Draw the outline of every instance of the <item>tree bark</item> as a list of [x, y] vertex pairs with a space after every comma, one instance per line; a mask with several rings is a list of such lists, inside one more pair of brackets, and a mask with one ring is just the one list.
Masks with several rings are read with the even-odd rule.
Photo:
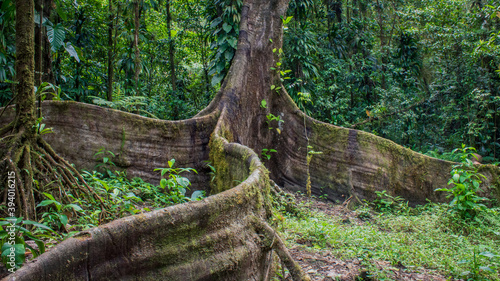
[[29, 130], [34, 124], [35, 113], [34, 72], [35, 67], [34, 62], [34, 4], [33, 0], [20, 0], [16, 2], [16, 12], [16, 22], [15, 26], [16, 32], [16, 67], [17, 97], [17, 109], [19, 113], [19, 126], [23, 127], [25, 130]]
[[[40, 87], [42, 83], [42, 77], [43, 73], [42, 66], [42, 49], [43, 27], [43, 19], [44, 15], [43, 10], [43, 0], [38, 0], [38, 8], [40, 19], [38, 24], [39, 24], [37, 28], [35, 28], [37, 36], [35, 44], [36, 64], [35, 74], [36, 86]], [[38, 97], [38, 103], [37, 118], [41, 118], [41, 113], [42, 97], [40, 94]]]
[[174, 92], [177, 90], [176, 85], [176, 74], [175, 69], [174, 52], [175, 54], [174, 42], [171, 35], [171, 20], [172, 22], [170, 7], [170, 0], [167, 0], [166, 2], [167, 22], [167, 26], [169, 42], [169, 55], [170, 71], [170, 75], [172, 87], [172, 89]]
[[[40, 80], [43, 82], [48, 82], [54, 84], [55, 80], [54, 73], [52, 67], [52, 58], [50, 42], [48, 40], [45, 28], [40, 29], [41, 24], [39, 21], [35, 27], [35, 67], [36, 65], [35, 80], [38, 86]], [[41, 16], [41, 22], [43, 22], [42, 18], [50, 18], [52, 9], [53, 2], [50, 0], [40, 0], [35, 2], [35, 8]], [[47, 99], [51, 99], [50, 95], [45, 98]], [[41, 77], [38, 76], [38, 73], [41, 73]], [[43, 10], [40, 9], [43, 5]]]
[[108, 5], [109, 5], [108, 32], [108, 69], [107, 74], [108, 72], [107, 87], [107, 100], [112, 102], [113, 96], [112, 97], [113, 92], [114, 67], [114, 61], [113, 63], [114, 55], [113, 32], [114, 28], [113, 24], [114, 18], [113, 4], [113, 0], [109, 0]]
[[133, 44], [135, 56], [134, 57], [134, 75], [135, 87], [136, 95], [140, 95], [139, 92], [139, 76], [141, 69], [141, 63], [139, 45], [139, 40], [140, 18], [140, 1], [142, 0], [137, 0], [135, 1], [134, 2], [134, 37]]

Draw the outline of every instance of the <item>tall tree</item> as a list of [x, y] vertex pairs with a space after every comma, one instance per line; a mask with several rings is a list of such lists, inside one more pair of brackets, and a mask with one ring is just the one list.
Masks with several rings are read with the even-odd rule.
[[171, 28], [172, 23], [171, 10], [170, 0], [166, 0], [166, 4], [167, 24], [168, 35], [169, 47], [169, 55], [170, 75], [173, 93], [177, 90], [176, 81], [175, 63], [174, 59], [175, 57], [174, 53], [175, 53], [173, 37], [172, 36], [172, 26]]
[[113, 8], [113, 0], [108, 0], [108, 14], [109, 12], [108, 21], [108, 42], [107, 49], [108, 47], [107, 56], [107, 100], [112, 102], [114, 71], [114, 42], [113, 37], [115, 14]]
[[[71, 190], [77, 193], [81, 191], [93, 194], [98, 201], [100, 199], [83, 180], [78, 171], [57, 154], [53, 150], [49, 144], [41, 138], [42, 133], [47, 133], [48, 129], [43, 130], [41, 118], [36, 119], [36, 108], [34, 86], [35, 57], [34, 45], [34, 0], [17, 0], [16, 5], [16, 98], [16, 115], [13, 121], [0, 129], [0, 170], [14, 172], [16, 186], [17, 216], [28, 218], [36, 217], [35, 204], [34, 183], [38, 182], [38, 191], [42, 192], [46, 189], [55, 186], [61, 190]], [[6, 182], [7, 173], [0, 175], [2, 182]], [[68, 202], [70, 198], [64, 197], [60, 200]], [[7, 195], [7, 188], [2, 191]]]
[[133, 5], [134, 7], [134, 33], [133, 37], [134, 57], [134, 77], [136, 94], [139, 94], [139, 76], [141, 69], [140, 65], [141, 65], [140, 51], [139, 46], [139, 38], [140, 24], [141, 6], [142, 0], [135, 0]]

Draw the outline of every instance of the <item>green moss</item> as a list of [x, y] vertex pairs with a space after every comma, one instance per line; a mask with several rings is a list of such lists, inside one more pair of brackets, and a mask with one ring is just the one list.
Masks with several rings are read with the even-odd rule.
[[338, 127], [328, 124], [317, 122], [313, 122], [311, 127], [313, 132], [310, 138], [312, 144], [318, 143], [319, 144], [331, 142], [334, 141], [334, 145], [330, 145], [331, 148], [327, 151], [323, 150], [323, 154], [329, 155], [338, 151], [346, 151], [348, 144], [348, 139], [349, 129]]
[[73, 101], [59, 101], [61, 102], [53, 103], [52, 103], [54, 108], [58, 110], [58, 112], [62, 113], [67, 111], [70, 110], [70, 107], [76, 106], [80, 105]]
[[232, 130], [227, 129], [223, 124], [221, 127], [221, 131], [220, 133], [221, 137], [225, 138], [229, 143], [233, 142], [233, 135], [231, 131]]
[[224, 142], [220, 137], [216, 137], [215, 133], [212, 133], [209, 143], [209, 147], [210, 151], [209, 154], [209, 158], [216, 170], [215, 181], [211, 185], [211, 195], [216, 194], [226, 190], [226, 187], [230, 185], [229, 173], [228, 164], [225, 157], [224, 146]]
[[391, 191], [394, 193], [399, 193], [402, 189], [403, 185], [409, 181], [413, 182], [418, 187], [422, 189], [426, 181], [428, 181], [428, 169], [431, 165], [432, 158], [426, 157], [401, 146], [389, 140], [378, 137], [372, 134], [362, 132], [358, 132], [357, 140], [361, 148], [368, 154], [372, 150], [374, 154], [378, 152], [382, 157], [378, 157], [380, 168], [388, 170], [389, 180], [389, 186], [383, 187], [383, 188]]

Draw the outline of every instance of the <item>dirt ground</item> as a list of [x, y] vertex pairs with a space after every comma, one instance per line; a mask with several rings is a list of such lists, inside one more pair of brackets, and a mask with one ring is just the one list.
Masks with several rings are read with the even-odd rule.
[[[376, 261], [372, 263], [379, 270], [384, 270], [385, 278], [370, 278], [367, 270], [362, 264], [360, 259], [345, 260], [337, 259], [329, 250], [314, 251], [306, 249], [308, 242], [304, 238], [304, 241], [298, 240], [296, 245], [289, 249], [290, 253], [296, 261], [300, 264], [304, 271], [308, 273], [312, 280], [339, 280], [343, 281], [362, 280], [417, 280], [432, 281], [459, 280], [437, 274], [430, 270], [422, 269], [417, 272], [406, 268], [402, 265], [392, 265], [386, 261]], [[341, 217], [346, 222], [360, 224], [364, 222], [356, 217], [356, 213], [347, 208], [347, 204], [335, 205], [332, 203], [295, 195], [297, 202], [307, 203], [313, 209], [315, 209], [333, 217]], [[285, 276], [284, 280], [291, 280], [289, 276]]]

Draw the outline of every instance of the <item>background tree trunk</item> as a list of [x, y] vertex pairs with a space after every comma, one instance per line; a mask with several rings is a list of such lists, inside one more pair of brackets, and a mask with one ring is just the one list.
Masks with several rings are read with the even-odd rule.
[[134, 0], [134, 37], [133, 44], [135, 56], [134, 57], [134, 76], [136, 95], [140, 95], [139, 92], [139, 76], [141, 69], [141, 63], [139, 45], [139, 41], [140, 19], [140, 5], [141, 1], [140, 0], [136, 0], [135, 2]]
[[170, 0], [167, 0], [166, 3], [167, 20], [167, 24], [169, 43], [169, 53], [170, 73], [171, 79], [172, 89], [174, 92], [177, 90], [176, 83], [177, 79], [176, 78], [175, 66], [174, 55], [175, 54], [174, 43], [172, 36], [171, 21], [172, 21], [170, 7]]
[[[16, 2], [16, 22], [15, 26], [16, 32], [16, 65], [17, 99], [16, 110], [18, 115], [16, 117], [16, 127], [19, 135], [23, 136], [19, 141], [22, 147], [26, 148], [25, 143], [33, 142], [35, 137], [33, 129], [35, 122], [35, 112], [34, 71], [35, 67], [34, 56], [34, 0], [20, 0]], [[34, 202], [32, 184], [28, 184], [21, 190], [17, 190], [18, 197], [22, 197], [23, 204], [19, 206], [31, 206]], [[22, 157], [25, 158], [30, 154], [29, 150], [23, 150], [13, 154], [15, 161]], [[34, 213], [34, 208], [30, 208], [23, 210], [19, 210], [19, 215], [21, 214], [27, 217], [33, 217]], [[30, 175], [31, 167], [22, 166], [28, 170], [22, 170], [22, 175], [19, 175], [25, 182]]]
[[112, 101], [113, 97], [112, 98], [113, 90], [114, 65], [114, 46], [113, 33], [114, 27], [113, 23], [114, 19], [113, 2], [113, 0], [109, 0], [108, 5], [109, 5], [109, 9], [108, 36], [108, 69], [107, 74], [108, 72], [107, 87], [107, 99], [108, 101]]

